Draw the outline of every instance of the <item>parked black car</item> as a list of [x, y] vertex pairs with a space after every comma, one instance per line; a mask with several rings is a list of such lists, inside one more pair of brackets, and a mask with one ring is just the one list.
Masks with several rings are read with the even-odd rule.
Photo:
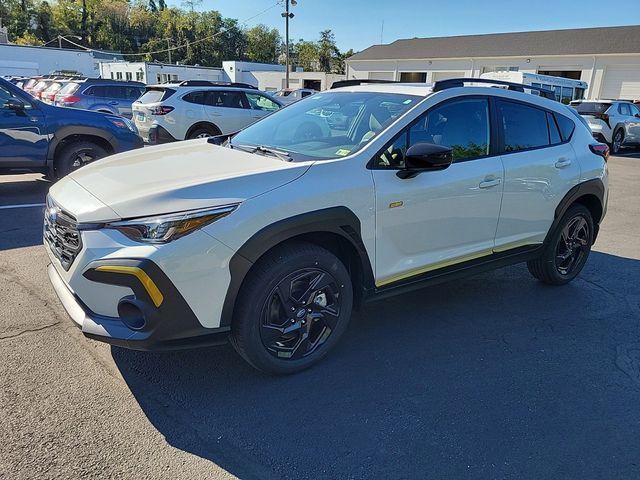
[[135, 125], [127, 119], [119, 116], [96, 112], [48, 105], [34, 98], [11, 83], [0, 78], [0, 171], [24, 169], [46, 173], [52, 178], [61, 177], [89, 162], [108, 155], [141, 147], [143, 143], [137, 132]]

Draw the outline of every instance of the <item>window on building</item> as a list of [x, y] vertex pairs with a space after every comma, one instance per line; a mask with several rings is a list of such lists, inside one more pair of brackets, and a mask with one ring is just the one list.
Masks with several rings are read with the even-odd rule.
[[486, 66], [482, 68], [482, 73], [501, 72], [515, 71], [519, 71], [519, 67], [517, 66]]
[[115, 79], [115, 77], [114, 72], [110, 72], [110, 75], [111, 79]]
[[546, 117], [546, 112], [540, 109], [516, 103], [501, 101], [498, 104], [498, 112], [500, 117], [500, 121], [504, 134], [504, 152], [515, 152], [532, 148], [541, 147], [549, 145], [549, 134]]
[[400, 72], [400, 81], [407, 83], [426, 83], [427, 72]]
[[126, 79], [127, 81], [131, 81], [133, 79], [133, 75], [132, 72], [126, 72]]
[[140, 71], [137, 71], [136, 74], [136, 81], [143, 82], [144, 80], [144, 73]]
[[117, 80], [121, 80], [123, 79], [123, 75], [122, 72], [116, 72], [116, 78]]
[[582, 70], [538, 70], [538, 74], [571, 79], [577, 80], [581, 80]]
[[156, 79], [157, 83], [162, 83], [162, 75], [158, 73], [156, 76]]

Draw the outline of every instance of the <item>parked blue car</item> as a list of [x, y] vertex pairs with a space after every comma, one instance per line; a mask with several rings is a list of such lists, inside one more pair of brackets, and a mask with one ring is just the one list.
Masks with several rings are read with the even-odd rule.
[[132, 103], [144, 93], [145, 85], [139, 82], [89, 78], [84, 80], [71, 81], [65, 84], [56, 94], [54, 104], [58, 106], [79, 108], [124, 116], [128, 118], [132, 118]]
[[111, 154], [142, 147], [143, 143], [137, 132], [135, 125], [127, 119], [116, 115], [48, 105], [38, 100], [6, 80], [0, 78], [0, 171], [24, 169], [46, 173], [52, 178], [59, 178], [92, 161]]

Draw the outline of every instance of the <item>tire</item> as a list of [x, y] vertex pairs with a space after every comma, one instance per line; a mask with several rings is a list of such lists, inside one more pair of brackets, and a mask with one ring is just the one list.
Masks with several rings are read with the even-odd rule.
[[64, 146], [55, 159], [55, 169], [57, 178], [61, 178], [76, 170], [82, 166], [104, 157], [109, 154], [104, 148], [90, 141], [76, 141]]
[[[527, 262], [529, 272], [537, 279], [547, 284], [554, 285], [562, 285], [571, 281], [580, 273], [586, 262], [590, 252], [594, 237], [594, 223], [590, 211], [584, 206], [580, 204], [574, 204], [566, 212], [550, 237], [543, 253], [540, 258]], [[566, 237], [570, 242], [571, 248], [567, 248]], [[569, 256], [564, 260], [561, 260], [572, 252], [574, 256]], [[575, 234], [576, 238], [571, 238]]]
[[212, 126], [203, 125], [196, 128], [190, 132], [187, 138], [188, 139], [205, 138], [222, 134], [216, 127]]
[[250, 364], [257, 369], [270, 374], [292, 374], [308, 368], [322, 359], [339, 340], [346, 330], [351, 316], [353, 301], [353, 288], [349, 274], [343, 263], [332, 253], [313, 244], [298, 242], [277, 247], [257, 262], [247, 276], [237, 300], [232, 327], [231, 342], [237, 352]]
[[614, 132], [612, 139], [612, 144], [611, 142], [610, 149], [612, 154], [616, 154], [620, 151], [622, 144], [624, 141], [624, 131], [621, 127]]

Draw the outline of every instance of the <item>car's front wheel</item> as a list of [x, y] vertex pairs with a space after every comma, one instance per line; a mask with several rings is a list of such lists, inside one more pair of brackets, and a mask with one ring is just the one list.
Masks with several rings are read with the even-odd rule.
[[108, 152], [100, 146], [90, 141], [76, 141], [64, 146], [56, 156], [55, 163], [56, 174], [57, 178], [61, 178], [83, 166], [96, 160], [107, 156]]
[[555, 285], [562, 285], [572, 280], [580, 273], [586, 262], [590, 252], [594, 236], [594, 223], [590, 211], [584, 206], [580, 204], [574, 204], [567, 211], [552, 234], [542, 256], [537, 259], [527, 262], [528, 269], [533, 276], [544, 283]]
[[345, 332], [352, 312], [353, 288], [349, 274], [342, 261], [330, 252], [313, 244], [299, 242], [278, 247], [257, 262], [249, 273], [237, 300], [231, 338], [233, 346], [240, 355], [258, 370], [274, 374], [291, 374], [309, 367], [325, 356]]

